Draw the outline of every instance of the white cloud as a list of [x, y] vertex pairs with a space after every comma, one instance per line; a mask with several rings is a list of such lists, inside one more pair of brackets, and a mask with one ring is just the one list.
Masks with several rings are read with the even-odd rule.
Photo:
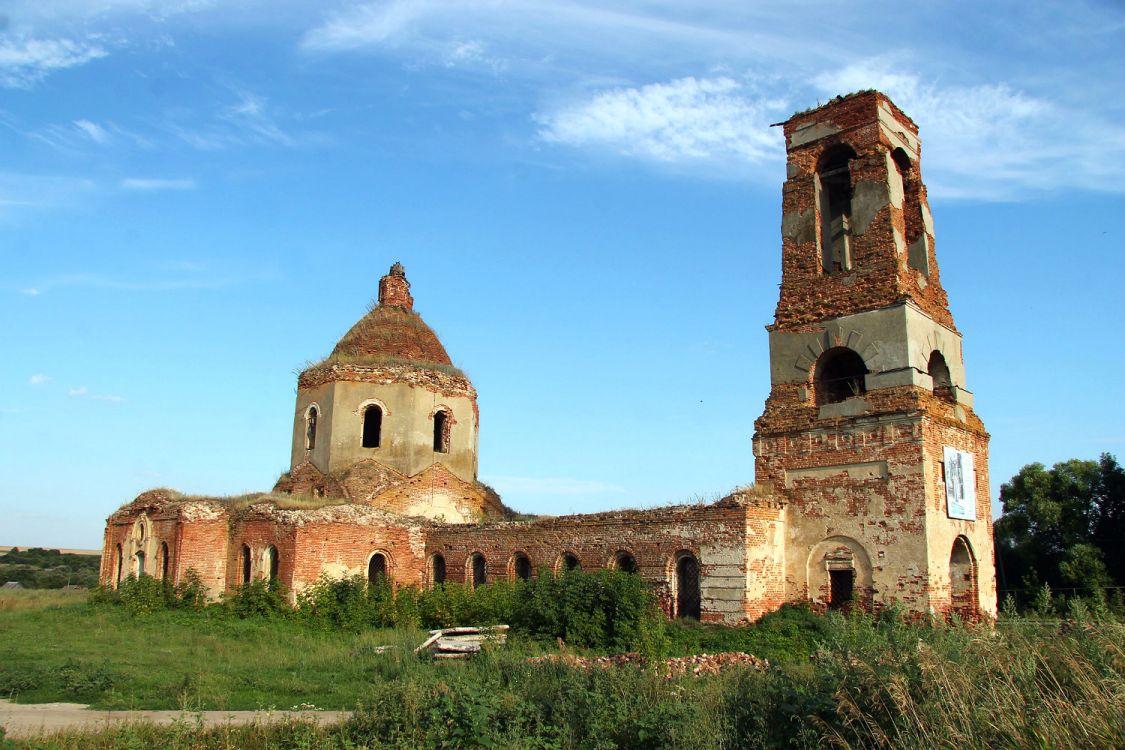
[[34, 374], [28, 378], [28, 384], [33, 386], [45, 384], [50, 379], [48, 375], [42, 374]]
[[90, 392], [86, 386], [78, 386], [80, 387], [68, 389], [68, 396], [72, 398], [76, 398], [114, 403], [121, 403], [125, 401], [124, 397], [118, 395], [106, 394], [95, 394]]
[[566, 478], [554, 478], [503, 476], [497, 476], [486, 479], [502, 493], [553, 495], [572, 495], [617, 494], [624, 493], [625, 489], [619, 485], [600, 481]]
[[195, 179], [161, 178], [125, 178], [120, 183], [122, 188], [127, 190], [144, 191], [187, 190], [194, 190], [197, 186]]
[[782, 146], [780, 135], [768, 125], [786, 105], [783, 99], [758, 95], [745, 84], [729, 77], [699, 79], [688, 77], [664, 83], [655, 83], [636, 88], [619, 88], [599, 93], [590, 98], [535, 117], [540, 126], [539, 134], [545, 141], [570, 145], [607, 148], [623, 154], [664, 162], [704, 161], [722, 165], [731, 163], [758, 164], [776, 159]]
[[900, 69], [888, 58], [865, 60], [814, 78], [814, 84], [827, 95], [875, 87], [885, 93], [919, 125], [923, 148], [923, 174], [932, 194], [946, 198], [1011, 199], [1030, 193], [1068, 187], [1082, 187], [1119, 192], [1123, 189], [1116, 166], [1125, 161], [1125, 128], [1119, 123], [1102, 122], [1089, 114], [1078, 118], [1044, 97], [1034, 96], [1003, 83], [944, 86]]
[[54, 71], [79, 66], [108, 54], [104, 47], [94, 41], [77, 41], [70, 39], [39, 39], [22, 37], [0, 41], [0, 86], [11, 88], [29, 88]]
[[87, 135], [90, 139], [99, 144], [106, 144], [110, 139], [110, 134], [101, 126], [88, 120], [83, 119], [74, 121], [74, 126]]
[[201, 150], [218, 150], [233, 147], [251, 145], [279, 145], [289, 147], [296, 146], [308, 139], [307, 135], [296, 135], [289, 132], [278, 123], [278, 118], [265, 97], [247, 91], [238, 91], [238, 102], [220, 108], [211, 124], [201, 127], [171, 126], [172, 132], [186, 143]]
[[41, 294], [40, 289], [33, 287], [28, 287], [20, 290], [21, 293], [28, 296], [37, 296]]

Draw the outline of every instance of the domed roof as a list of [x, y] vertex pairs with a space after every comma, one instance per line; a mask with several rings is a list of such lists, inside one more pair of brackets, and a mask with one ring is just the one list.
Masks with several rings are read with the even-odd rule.
[[413, 300], [403, 266], [396, 262], [387, 274], [380, 279], [378, 303], [341, 338], [323, 364], [334, 363], [362, 365], [417, 365], [453, 369], [450, 357], [434, 332], [413, 309]]
[[397, 306], [391, 306], [380, 303], [356, 323], [340, 340], [332, 351], [332, 356], [350, 359], [403, 360], [416, 363], [448, 365], [452, 364], [449, 356], [433, 330], [412, 310]]

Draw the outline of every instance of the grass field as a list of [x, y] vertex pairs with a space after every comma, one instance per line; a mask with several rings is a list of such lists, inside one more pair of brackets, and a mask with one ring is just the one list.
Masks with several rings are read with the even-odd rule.
[[657, 670], [640, 667], [583, 670], [565, 663], [529, 664], [527, 656], [558, 650], [555, 644], [514, 637], [507, 647], [465, 663], [433, 663], [410, 653], [424, 633], [411, 629], [324, 632], [292, 619], [237, 618], [222, 610], [132, 613], [123, 606], [90, 606], [3, 592], [0, 605], [19, 597], [19, 606], [0, 606], [0, 694], [25, 702], [64, 700], [91, 703], [100, 708], [256, 709], [301, 706], [355, 710], [354, 718], [335, 728], [304, 724], [204, 730], [186, 723], [164, 728], [129, 726], [98, 732], [72, 732], [23, 743], [28, 748], [289, 748], [351, 750], [362, 748], [682, 748], [696, 750], [787, 747], [974, 748], [1125, 748], [1125, 627], [1111, 618], [1060, 622], [1016, 618], [991, 626], [909, 624], [893, 616], [819, 616], [802, 609], [786, 610], [749, 629], [672, 625], [667, 639], [671, 653], [743, 649], [771, 659], [770, 670], [734, 669], [716, 676], [667, 678]]

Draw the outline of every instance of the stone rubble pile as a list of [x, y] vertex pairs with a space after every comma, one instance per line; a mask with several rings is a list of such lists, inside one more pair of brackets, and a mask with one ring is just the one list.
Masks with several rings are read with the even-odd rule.
[[[744, 652], [723, 652], [715, 654], [701, 654], [660, 660], [655, 663], [669, 679], [690, 674], [694, 676], [715, 675], [726, 669], [733, 667], [748, 667], [764, 671], [769, 669], [769, 661]], [[640, 654], [630, 652], [608, 656], [592, 657], [584, 657], [567, 654], [552, 654], [528, 658], [529, 663], [563, 663], [585, 670], [593, 668], [608, 668], [630, 665], [647, 666], [651, 661]]]

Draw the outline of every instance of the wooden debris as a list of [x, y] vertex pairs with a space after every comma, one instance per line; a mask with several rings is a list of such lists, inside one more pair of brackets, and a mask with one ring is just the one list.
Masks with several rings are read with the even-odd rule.
[[428, 650], [434, 658], [450, 659], [463, 658], [480, 651], [485, 643], [497, 645], [505, 644], [509, 625], [497, 625], [488, 627], [480, 627], [462, 626], [430, 631], [430, 637], [415, 649], [415, 654]]

